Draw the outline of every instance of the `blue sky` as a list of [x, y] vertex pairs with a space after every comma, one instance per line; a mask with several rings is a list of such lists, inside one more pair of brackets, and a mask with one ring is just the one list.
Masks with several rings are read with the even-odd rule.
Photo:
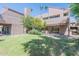
[[24, 12], [24, 8], [32, 8], [33, 10], [31, 14], [33, 16], [37, 15], [41, 13], [47, 12], [47, 10], [40, 11], [40, 7], [41, 5], [50, 7], [63, 8], [68, 8], [68, 5], [70, 4], [64, 3], [3, 3], [5, 4], [0, 4], [0, 9], [1, 9], [5, 6], [6, 6], [13, 9], [22, 13]]

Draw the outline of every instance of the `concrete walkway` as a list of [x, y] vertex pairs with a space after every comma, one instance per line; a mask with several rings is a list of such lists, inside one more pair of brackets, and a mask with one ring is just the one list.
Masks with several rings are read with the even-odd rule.
[[65, 35], [53, 34], [46, 34], [44, 35], [55, 39], [59, 39], [63, 38], [64, 40], [64, 38], [67, 39], [65, 38], [69, 39], [67, 38], [72, 39], [78, 39], [79, 37], [79, 35], [75, 35], [69, 36], [69, 37]]
[[63, 35], [55, 34], [46, 34], [43, 36], [47, 36], [50, 37], [54, 39], [61, 39], [60, 35], [61, 36]]

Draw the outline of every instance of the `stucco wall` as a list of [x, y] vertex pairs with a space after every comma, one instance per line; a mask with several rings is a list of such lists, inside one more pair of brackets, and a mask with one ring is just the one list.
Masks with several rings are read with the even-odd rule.
[[24, 30], [22, 23], [22, 16], [24, 16], [13, 11], [6, 9], [5, 8], [5, 12], [2, 14], [3, 18], [4, 19], [6, 24], [11, 24], [11, 33], [12, 35], [17, 34], [24, 34], [25, 33]]
[[25, 33], [22, 25], [20, 24], [12, 24], [11, 31], [11, 33], [12, 35], [17, 34], [21, 34]]
[[59, 33], [61, 34], [65, 34], [63, 35], [67, 34], [67, 30], [66, 32], [68, 26], [66, 25], [61, 25], [63, 26], [59, 26]]

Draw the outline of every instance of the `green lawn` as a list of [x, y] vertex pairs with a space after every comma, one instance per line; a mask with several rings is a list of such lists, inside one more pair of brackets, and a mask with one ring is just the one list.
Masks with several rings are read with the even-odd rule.
[[16, 55], [14, 56], [19, 55], [19, 56], [22, 55], [28, 55], [28, 54], [24, 52], [24, 48], [22, 44], [29, 41], [33, 39], [36, 39], [40, 37], [36, 35], [16, 35], [14, 36], [1, 36], [0, 39], [0, 55]]

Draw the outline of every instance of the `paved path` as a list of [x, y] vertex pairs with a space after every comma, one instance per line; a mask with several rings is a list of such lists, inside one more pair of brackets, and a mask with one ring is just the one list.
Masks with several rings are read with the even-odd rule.
[[[59, 34], [46, 34], [43, 36], [47, 36], [55, 39], [61, 39]], [[57, 37], [58, 36], [60, 37]]]
[[56, 34], [45, 34], [45, 36], [51, 37], [55, 39], [67, 38], [72, 39], [78, 39], [79, 37], [79, 35], [73, 35], [68, 37], [68, 36]]

